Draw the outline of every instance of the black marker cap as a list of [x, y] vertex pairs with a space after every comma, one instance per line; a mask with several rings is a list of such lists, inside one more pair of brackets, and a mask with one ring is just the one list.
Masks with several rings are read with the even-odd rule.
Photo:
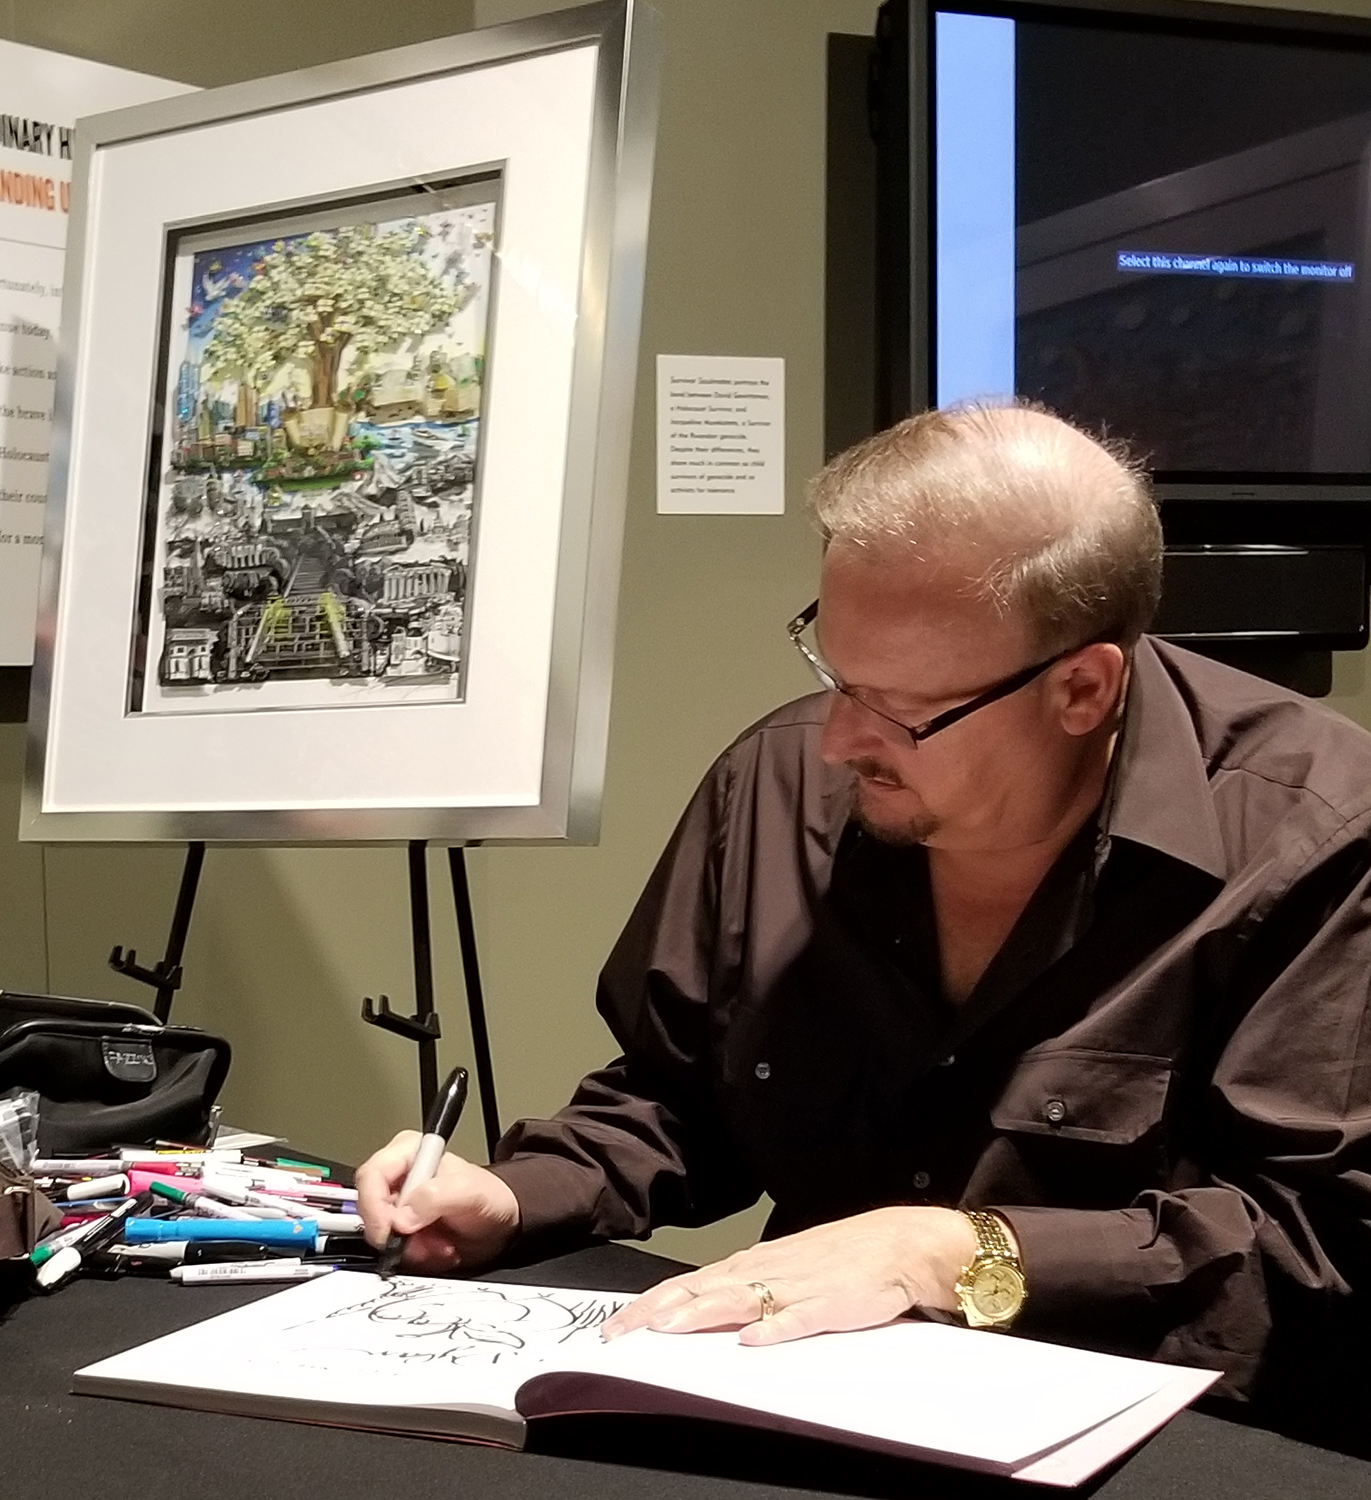
[[424, 1133], [442, 1136], [444, 1140], [450, 1140], [465, 1105], [468, 1088], [468, 1073], [463, 1067], [456, 1067], [437, 1092], [424, 1123]]

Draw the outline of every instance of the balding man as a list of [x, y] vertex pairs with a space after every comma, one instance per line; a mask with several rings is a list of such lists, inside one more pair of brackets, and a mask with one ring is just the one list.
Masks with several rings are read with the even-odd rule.
[[1371, 736], [1293, 694], [1145, 637], [1160, 585], [1160, 532], [1143, 478], [1117, 455], [1047, 413], [1011, 407], [919, 415], [841, 455], [818, 477], [811, 503], [826, 542], [819, 598], [788, 629], [827, 691], [777, 710], [725, 751], [696, 794], [603, 972], [598, 1004], [624, 1055], [585, 1081], [555, 1119], [516, 1124], [489, 1170], [452, 1159], [406, 1209], [393, 1203], [414, 1139], [398, 1137], [358, 1177], [370, 1234], [407, 1230], [414, 1269], [474, 1268], [520, 1243], [520, 1254], [715, 1220], [769, 1194], [776, 1205], [763, 1243], [642, 1296], [608, 1330], [739, 1327], [750, 1344], [875, 1324], [911, 1310], [1223, 1369], [1235, 1394], [1357, 1327], [1371, 1213], [1371, 1027], [1366, 1023], [1371, 947]]

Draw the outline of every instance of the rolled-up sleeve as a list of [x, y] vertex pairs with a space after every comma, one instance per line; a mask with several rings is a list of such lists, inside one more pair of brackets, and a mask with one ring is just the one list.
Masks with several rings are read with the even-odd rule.
[[1115, 1336], [1126, 1351], [1224, 1371], [1228, 1395], [1250, 1390], [1271, 1333], [1264, 1267], [1257, 1239], [1255, 1206], [1236, 1190], [1218, 1185], [1172, 1193], [1150, 1192], [1125, 1210], [1020, 1207], [1000, 1209], [1017, 1237], [1030, 1295], [1022, 1332], [1084, 1336], [1107, 1346]]
[[[1225, 1369], [1227, 1393], [1246, 1394], [1282, 1334], [1324, 1326], [1364, 1326], [1371, 1289], [1371, 1037], [1367, 1003], [1371, 980], [1371, 850], [1345, 829], [1320, 849], [1245, 939], [1224, 992], [1207, 996], [1216, 1042], [1207, 1058], [1203, 1033], [1196, 1040], [1197, 1065], [1204, 1065], [1192, 1118], [1178, 1137], [1188, 1162], [1175, 1175], [1198, 1179], [1173, 1191], [1148, 1191], [1120, 1209], [996, 1205], [1018, 1237], [1029, 1291], [1023, 1331], [1045, 1333], [1123, 1325], [1154, 1330], [1158, 1357]], [[1292, 1327], [1273, 1330], [1273, 1305]]]

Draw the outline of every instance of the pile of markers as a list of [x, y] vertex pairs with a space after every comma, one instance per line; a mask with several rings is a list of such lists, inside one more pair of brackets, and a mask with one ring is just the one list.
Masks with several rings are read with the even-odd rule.
[[293, 1161], [287, 1166], [244, 1160], [240, 1150], [166, 1151], [130, 1148], [96, 1159], [36, 1159], [30, 1169], [37, 1185], [62, 1213], [61, 1225], [38, 1244], [30, 1256], [38, 1287], [51, 1291], [84, 1270], [107, 1274], [134, 1271], [166, 1273], [186, 1285], [247, 1281], [296, 1281], [368, 1260], [353, 1188], [328, 1181], [327, 1169]]

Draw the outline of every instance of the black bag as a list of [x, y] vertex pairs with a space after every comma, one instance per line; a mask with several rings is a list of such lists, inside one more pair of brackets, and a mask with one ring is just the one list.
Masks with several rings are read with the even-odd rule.
[[41, 1156], [85, 1155], [122, 1145], [148, 1145], [164, 1140], [198, 1146], [209, 1139], [211, 1109], [227, 1074], [231, 1053], [228, 1041], [193, 1027], [161, 1025], [152, 1013], [130, 1004], [0, 992], [0, 1096], [13, 1089], [34, 1090], [40, 1095], [38, 1141]]

